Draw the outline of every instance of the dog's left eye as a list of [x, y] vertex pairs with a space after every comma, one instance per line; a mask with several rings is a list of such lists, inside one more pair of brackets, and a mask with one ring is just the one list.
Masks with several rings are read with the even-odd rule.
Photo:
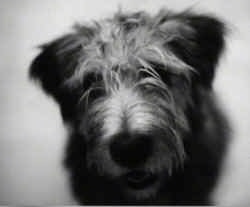
[[160, 77], [163, 82], [170, 87], [173, 87], [184, 84], [185, 86], [186, 82], [185, 78], [183, 74], [176, 74], [166, 69], [165, 68], [164, 70], [165, 66], [158, 63], [152, 62], [151, 65], [155, 70]]
[[183, 88], [184, 86], [186, 87], [188, 85], [188, 81], [183, 74], [176, 74], [166, 71], [163, 70], [159, 70], [157, 71], [163, 82], [167, 84], [170, 87], [178, 87]]

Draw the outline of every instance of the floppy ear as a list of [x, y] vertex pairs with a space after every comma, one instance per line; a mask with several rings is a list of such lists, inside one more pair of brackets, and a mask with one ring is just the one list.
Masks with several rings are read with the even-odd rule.
[[184, 13], [166, 18], [167, 19], [161, 26], [166, 32], [174, 27], [174, 31], [170, 36], [170, 40], [166, 42], [166, 47], [170, 48], [174, 53], [186, 63], [191, 66], [195, 69], [197, 73], [193, 77], [194, 81], [201, 83], [204, 87], [211, 87], [211, 86], [215, 72], [215, 68], [221, 53], [224, 47], [224, 43], [225, 27], [223, 23], [217, 19], [211, 16], [203, 15], [196, 15], [188, 12], [184, 12]]
[[82, 45], [86, 39], [77, 34], [70, 34], [62, 37], [52, 42], [42, 46], [42, 50], [40, 54], [35, 58], [31, 65], [30, 70], [30, 76], [40, 82], [44, 90], [49, 94], [53, 96], [60, 105], [62, 113], [64, 120], [70, 120], [74, 115], [77, 102], [79, 95], [81, 92], [79, 89], [66, 87], [64, 83], [67, 78], [74, 73], [78, 64], [80, 55], [82, 55]]

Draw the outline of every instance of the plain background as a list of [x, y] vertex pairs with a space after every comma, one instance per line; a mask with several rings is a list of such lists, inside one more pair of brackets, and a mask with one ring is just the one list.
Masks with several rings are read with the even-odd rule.
[[226, 21], [230, 27], [231, 33], [227, 38], [227, 49], [219, 65], [217, 75], [214, 86], [223, 107], [230, 119], [233, 127], [232, 140], [222, 176], [217, 188], [214, 193], [214, 197], [219, 204], [236, 206], [250, 204], [250, 114], [250, 63], [249, 59], [250, 41], [250, 0], [236, 0], [232, 1], [222, 0], [197, 1], [163, 0], [126, 0], [122, 1], [116, 0], [103, 1], [91, 0], [39, 0], [0, 0], [0, 143], [0, 206], [5, 204], [12, 205], [16, 204], [23, 205], [63, 205], [75, 204], [68, 189], [68, 182], [67, 175], [62, 166], [62, 162], [66, 137], [67, 134], [62, 122], [57, 105], [52, 99], [47, 97], [40, 89], [28, 79], [28, 68], [31, 61], [38, 52], [36, 46], [53, 39], [65, 32], [69, 31], [73, 23], [89, 21], [110, 15], [120, 7], [124, 10], [145, 10], [155, 13], [161, 6], [180, 11], [192, 5], [196, 11], [205, 12], [212, 12]]

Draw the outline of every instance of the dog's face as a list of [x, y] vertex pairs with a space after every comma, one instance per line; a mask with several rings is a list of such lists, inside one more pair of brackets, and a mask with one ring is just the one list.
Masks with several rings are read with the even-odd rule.
[[79, 136], [85, 147], [82, 151], [84, 169], [96, 177], [104, 179], [124, 198], [130, 200], [145, 200], [155, 196], [175, 171], [181, 170], [186, 157], [184, 142], [191, 129], [190, 122], [190, 112], [195, 105], [193, 96], [197, 96], [201, 90], [210, 90], [216, 63], [223, 46], [223, 39], [224, 27], [219, 21], [211, 17], [191, 14], [187, 12], [176, 14], [161, 10], [154, 18], [142, 12], [128, 15], [118, 14], [112, 19], [108, 19], [88, 26], [77, 26], [76, 32], [62, 37], [44, 46], [43, 51], [35, 60], [31, 68], [31, 75], [41, 81], [43, 88], [57, 100], [60, 105], [64, 120], [68, 123]]

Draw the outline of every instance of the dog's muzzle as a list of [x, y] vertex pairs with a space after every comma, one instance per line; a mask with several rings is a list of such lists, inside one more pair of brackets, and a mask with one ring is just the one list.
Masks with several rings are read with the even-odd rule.
[[137, 190], [144, 189], [154, 184], [157, 180], [157, 176], [150, 172], [144, 170], [143, 166], [152, 155], [154, 146], [152, 137], [148, 135], [142, 134], [137, 134], [131, 135], [127, 133], [121, 133], [114, 136], [111, 141], [109, 150], [112, 158], [115, 163], [123, 168], [128, 169], [120, 178], [123, 185], [130, 189]]
[[124, 134], [119, 134], [112, 138], [113, 140], [110, 145], [110, 153], [113, 160], [119, 165], [123, 167], [134, 168], [136, 168], [142, 166], [152, 154], [153, 148], [153, 140], [151, 136], [141, 134], [135, 135], [130, 135], [126, 133], [122, 133]]

